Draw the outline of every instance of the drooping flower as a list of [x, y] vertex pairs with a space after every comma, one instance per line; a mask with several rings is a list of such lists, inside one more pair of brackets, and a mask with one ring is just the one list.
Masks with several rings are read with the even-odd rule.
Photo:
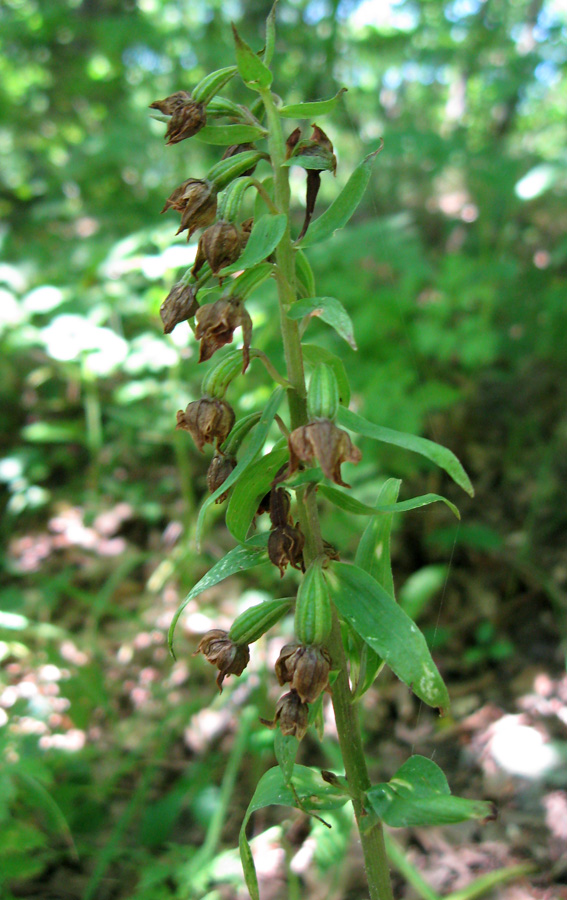
[[268, 541], [268, 555], [271, 562], [279, 568], [281, 577], [283, 577], [288, 564], [299, 571], [304, 571], [303, 551], [305, 543], [305, 537], [297, 525], [286, 524], [275, 528], [271, 532]]
[[290, 434], [288, 441], [290, 456], [288, 475], [293, 474], [297, 470], [300, 461], [311, 462], [316, 458], [326, 477], [335, 483], [347, 487], [351, 486], [342, 480], [340, 465], [346, 461], [357, 463], [362, 459], [361, 451], [353, 445], [347, 432], [337, 427], [329, 419], [319, 419], [296, 429]]
[[279, 724], [282, 734], [295, 736], [299, 740], [303, 739], [308, 727], [308, 716], [309, 712], [307, 703], [303, 702], [296, 691], [292, 690], [281, 697], [276, 706], [275, 715], [273, 721], [261, 719], [262, 723], [273, 729]]
[[232, 674], [239, 676], [246, 667], [250, 658], [249, 647], [245, 644], [238, 644], [229, 638], [227, 632], [219, 629], [212, 629], [203, 636], [193, 656], [202, 653], [211, 664], [216, 665], [219, 671], [216, 681], [221, 693], [224, 678]]
[[243, 243], [243, 237], [242, 233], [235, 224], [222, 219], [203, 232], [199, 241], [195, 262], [191, 274], [196, 275], [204, 263], [208, 262], [215, 277], [220, 270], [234, 262], [240, 254]]
[[247, 369], [249, 362], [249, 353], [252, 329], [252, 321], [241, 299], [235, 296], [222, 297], [214, 303], [201, 306], [197, 312], [196, 319], [195, 337], [201, 341], [200, 348], [199, 362], [207, 360], [221, 347], [232, 342], [235, 329], [240, 326], [243, 334], [243, 373]]
[[283, 647], [275, 666], [276, 675], [281, 686], [289, 682], [292, 689], [297, 692], [302, 702], [308, 703], [314, 702], [328, 685], [328, 678], [331, 664], [331, 660], [327, 651], [321, 647], [307, 646], [297, 643], [291, 643]]
[[226, 401], [213, 398], [204, 397], [199, 400], [189, 403], [184, 412], [180, 410], [177, 414], [177, 428], [189, 431], [199, 451], [202, 451], [204, 445], [216, 442], [218, 446], [224, 441], [230, 432], [235, 422], [235, 413]]
[[181, 213], [181, 223], [177, 233], [178, 234], [188, 229], [188, 241], [196, 229], [209, 226], [214, 222], [217, 210], [217, 191], [211, 183], [198, 179], [190, 178], [172, 192], [161, 211], [163, 213], [170, 209]]
[[164, 328], [164, 333], [168, 334], [172, 332], [176, 325], [191, 318], [200, 307], [196, 299], [194, 285], [178, 282], [172, 288], [160, 307], [160, 314]]
[[201, 103], [196, 102], [187, 91], [178, 91], [163, 100], [154, 101], [149, 108], [157, 109], [164, 115], [171, 116], [165, 136], [168, 145], [177, 143], [194, 135], [206, 125], [207, 120], [205, 106]]
[[[216, 451], [207, 470], [207, 486], [210, 493], [214, 493], [226, 480], [236, 466], [237, 462], [233, 457], [224, 455]], [[216, 502], [218, 504], [222, 503], [228, 495], [228, 491], [219, 496]]]

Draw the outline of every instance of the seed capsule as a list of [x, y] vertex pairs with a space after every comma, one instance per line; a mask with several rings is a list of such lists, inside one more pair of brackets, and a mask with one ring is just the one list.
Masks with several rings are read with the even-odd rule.
[[330, 367], [324, 364], [319, 364], [314, 369], [310, 380], [307, 399], [308, 411], [311, 419], [326, 419], [331, 421], [335, 419], [339, 406], [339, 390], [335, 374]]
[[324, 643], [330, 634], [332, 623], [332, 611], [328, 588], [322, 570], [320, 562], [315, 561], [308, 569], [302, 581], [298, 592], [295, 615], [295, 632], [298, 639], [303, 645], [320, 645]]
[[238, 643], [252, 644], [272, 627], [290, 610], [291, 599], [280, 599], [268, 600], [246, 610], [234, 621], [228, 636]]

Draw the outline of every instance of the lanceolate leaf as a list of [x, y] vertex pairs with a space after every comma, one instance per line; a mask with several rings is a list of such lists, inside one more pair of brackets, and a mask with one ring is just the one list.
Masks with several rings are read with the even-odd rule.
[[245, 249], [241, 255], [235, 263], [221, 270], [221, 277], [253, 267], [267, 258], [280, 242], [286, 228], [287, 218], [285, 214], [262, 216], [254, 225]]
[[305, 296], [310, 297], [315, 295], [316, 289], [314, 274], [308, 259], [302, 250], [298, 249], [295, 252], [296, 261], [295, 259], [296, 276], [299, 282], [300, 292]]
[[[390, 545], [391, 528], [393, 521], [393, 513], [375, 517], [368, 523], [358, 545], [355, 560], [356, 565], [363, 569], [369, 574], [393, 597], [395, 596], [391, 562]], [[383, 485], [377, 498], [376, 509], [380, 506], [395, 506], [401, 485], [401, 480], [390, 477]]]
[[265, 408], [249, 442], [241, 456], [235, 468], [219, 488], [205, 500], [201, 507], [196, 524], [196, 540], [198, 549], [200, 549], [200, 539], [206, 513], [209, 507], [230, 487], [236, 482], [254, 460], [263, 447], [268, 432], [283, 397], [283, 388], [277, 388], [273, 393]]
[[340, 403], [347, 407], [350, 400], [350, 386], [344, 365], [341, 359], [324, 348], [317, 345], [309, 344], [303, 344], [303, 354], [305, 362], [312, 367], [317, 365], [323, 363], [331, 367], [334, 373], [338, 383]]
[[389, 782], [378, 784], [367, 791], [367, 804], [388, 826], [395, 827], [426, 826], [458, 823], [469, 819], [488, 819], [494, 817], [494, 807], [490, 802], [478, 801], [452, 796], [444, 773], [433, 761], [423, 756], [416, 755], [409, 758], [400, 768]]
[[177, 609], [170, 626], [168, 634], [168, 646], [171, 654], [175, 658], [173, 650], [173, 637], [178, 620], [189, 602], [203, 592], [230, 576], [256, 566], [267, 561], [266, 551], [269, 534], [265, 533], [254, 537], [246, 544], [237, 546], [230, 551], [210, 569], [190, 591]]
[[270, 70], [239, 35], [234, 25], [232, 25], [235, 47], [236, 60], [239, 72], [245, 84], [250, 88], [258, 91], [271, 85], [272, 79], [272, 74]]
[[287, 449], [275, 450], [258, 460], [241, 476], [232, 493], [228, 506], [226, 516], [226, 525], [233, 536], [240, 541], [244, 541], [261, 499], [270, 489], [270, 485], [278, 471], [290, 456]]
[[319, 494], [324, 496], [340, 508], [357, 515], [375, 516], [387, 513], [398, 513], [417, 509], [435, 502], [443, 502], [449, 507], [456, 517], [460, 520], [460, 513], [455, 505], [442, 496], [432, 493], [392, 504], [378, 504], [374, 507], [363, 503], [357, 500], [349, 494], [329, 485], [321, 484], [318, 489]]
[[229, 124], [225, 125], [216, 125], [206, 126], [199, 131], [195, 136], [199, 141], [213, 145], [230, 145], [242, 143], [248, 143], [256, 140], [265, 137], [266, 133], [263, 129], [253, 125], [241, 124]]
[[353, 350], [357, 350], [352, 321], [349, 315], [339, 300], [333, 297], [311, 297], [296, 301], [288, 312], [288, 317], [294, 319], [301, 319], [306, 316], [319, 318], [334, 328], [339, 335], [351, 346]]
[[334, 602], [341, 615], [348, 620], [355, 630], [417, 696], [430, 706], [446, 711], [450, 704], [447, 689], [432, 659], [424, 637], [417, 627], [385, 589], [373, 578], [357, 566], [343, 563], [334, 563], [326, 573]]
[[[286, 784], [286, 778], [278, 765], [265, 773], [259, 781], [241, 826], [239, 842], [241, 858], [247, 886], [252, 900], [260, 900], [259, 889], [252, 854], [246, 835], [246, 828], [253, 812], [271, 805], [296, 806], [296, 800], [291, 787]], [[304, 809], [321, 811], [340, 808], [349, 799], [340, 790], [324, 781], [317, 770], [295, 764], [292, 778], [293, 788]]]
[[322, 101], [316, 101], [285, 105], [278, 110], [280, 116], [286, 118], [306, 119], [315, 116], [319, 116], [328, 114], [332, 112], [336, 106], [340, 98], [348, 89], [342, 87], [337, 94], [332, 98]]
[[[390, 541], [393, 513], [372, 517], [365, 529], [358, 546], [354, 563], [368, 573], [395, 599], [395, 592], [391, 560]], [[351, 657], [351, 668], [357, 675], [354, 681], [353, 697], [356, 701], [368, 690], [382, 669], [384, 664], [380, 656], [365, 642], [357, 635], [362, 646], [357, 648], [358, 652], [354, 665]], [[384, 483], [377, 499], [377, 506], [392, 505], [396, 503], [401, 485], [401, 480], [392, 478]]]
[[266, 66], [270, 66], [272, 60], [275, 47], [276, 30], [275, 23], [275, 17], [278, 0], [275, 0], [271, 10], [266, 20], [266, 35], [265, 48], [263, 56], [263, 61]]
[[427, 458], [446, 471], [457, 484], [471, 496], [474, 496], [474, 489], [466, 472], [456, 456], [447, 448], [427, 439], [374, 424], [361, 416], [347, 409], [339, 409], [338, 418], [338, 423], [349, 430], [364, 436], [413, 451]]
[[383, 148], [383, 142], [378, 149], [369, 155], [359, 164], [350, 177], [343, 189], [326, 211], [311, 224], [306, 234], [300, 243], [300, 247], [307, 247], [325, 240], [331, 236], [337, 229], [344, 227], [354, 213], [360, 202], [368, 184], [374, 159]]

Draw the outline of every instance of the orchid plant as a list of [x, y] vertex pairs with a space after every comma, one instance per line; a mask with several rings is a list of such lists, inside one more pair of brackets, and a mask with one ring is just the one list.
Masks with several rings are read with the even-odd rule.
[[[387, 665], [423, 702], [445, 714], [449, 706], [448, 692], [421, 631], [395, 601], [389, 543], [393, 515], [441, 500], [458, 516], [454, 504], [434, 493], [399, 502], [399, 480], [387, 479], [373, 507], [352, 497], [342, 467], [360, 462], [361, 452], [350, 436], [359, 435], [418, 453], [440, 466], [465, 492], [474, 493], [466, 472], [450, 450], [428, 440], [372, 423], [350, 409], [349, 383], [342, 360], [325, 349], [302, 339], [311, 316], [319, 316], [356, 350], [351, 318], [338, 298], [318, 296], [307, 250], [347, 224], [362, 198], [382, 143], [356, 166], [329, 208], [313, 219], [322, 174], [338, 168], [332, 143], [318, 122], [336, 109], [345, 88], [329, 100], [287, 104], [273, 92], [271, 64], [275, 48], [275, 4], [267, 20], [265, 47], [257, 54], [233, 28], [236, 64], [208, 75], [191, 92], [181, 91], [151, 104], [155, 117], [167, 123], [166, 142], [173, 145], [199, 134], [199, 139], [226, 148], [222, 158], [201, 178], [190, 177], [170, 194], [163, 208], [181, 215], [178, 232], [201, 232], [194, 265], [172, 289], [160, 309], [165, 333], [188, 320], [200, 346], [198, 363], [207, 363], [201, 397], [177, 413], [177, 428], [187, 431], [201, 452], [209, 444], [213, 450], [207, 481], [210, 494], [200, 511], [196, 528], [199, 541], [207, 511], [213, 503], [227, 503], [226, 524], [238, 544], [191, 589], [172, 621], [169, 642], [172, 653], [174, 627], [188, 602], [228, 576], [268, 562], [274, 566], [275, 585], [289, 568], [297, 571], [295, 596], [275, 596], [239, 614], [228, 632], [215, 628], [203, 636], [196, 650], [218, 669], [217, 684], [220, 691], [226, 678], [241, 675], [250, 660], [250, 646], [284, 617], [294, 613], [294, 640], [284, 646], [275, 667], [275, 677], [284, 690], [266, 727], [274, 729], [276, 765], [260, 779], [241, 828], [240, 848], [250, 897], [259, 899], [259, 889], [245, 828], [253, 811], [271, 804], [289, 804], [316, 816], [351, 801], [359, 831], [371, 899], [392, 900], [383, 826], [428, 825], [491, 817], [491, 804], [452, 796], [442, 770], [428, 758], [413, 754], [387, 783], [371, 785], [358, 720], [358, 702]], [[245, 302], [271, 279], [277, 284], [281, 334], [287, 371], [279, 374], [272, 360], [253, 346], [253, 324]], [[332, 702], [345, 774], [335, 774], [295, 763], [297, 750], [308, 729], [321, 723], [321, 705], [327, 695]], [[227, 398], [233, 380], [243, 376], [254, 358], [263, 364], [274, 389], [263, 409], [238, 419]], [[367, 520], [353, 561], [344, 561], [326, 537], [320, 506], [323, 500]], [[306, 171], [306, 197], [304, 223], [295, 237], [291, 232], [289, 172], [294, 165]], [[239, 77], [254, 98], [249, 107], [234, 102], [220, 93]], [[254, 217], [243, 219], [243, 202], [248, 191], [255, 193]], [[249, 535], [257, 516], [266, 515], [270, 527]], [[225, 350], [240, 327], [243, 348]], [[301, 123], [291, 131], [289, 121]]]

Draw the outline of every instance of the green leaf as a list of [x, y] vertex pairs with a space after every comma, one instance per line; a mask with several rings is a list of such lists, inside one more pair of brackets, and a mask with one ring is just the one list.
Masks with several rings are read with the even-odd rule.
[[313, 368], [319, 364], [324, 363], [332, 368], [336, 377], [339, 390], [340, 402], [343, 406], [348, 406], [350, 399], [350, 387], [348, 377], [343, 363], [341, 359], [324, 348], [317, 345], [309, 344], [303, 344], [303, 355], [306, 363]]
[[[385, 514], [373, 517], [369, 522], [361, 538], [356, 552], [355, 563], [370, 575], [395, 599], [394, 583], [391, 560], [390, 539], [394, 513]], [[353, 697], [356, 701], [369, 689], [383, 667], [384, 663], [380, 656], [365, 642], [357, 635], [362, 644], [358, 649], [358, 655], [354, 666], [351, 658], [351, 670], [355, 670]], [[392, 478], [384, 482], [377, 499], [377, 505], [395, 505], [401, 485], [401, 480]]]
[[427, 704], [444, 712], [449, 708], [449, 698], [447, 689], [432, 659], [424, 637], [417, 627], [385, 589], [373, 578], [357, 566], [343, 563], [334, 563], [326, 572], [332, 594], [332, 599], [340, 613], [356, 631], [414, 693]]
[[346, 92], [348, 88], [341, 88], [337, 94], [332, 98], [322, 101], [307, 102], [285, 105], [277, 110], [280, 116], [286, 118], [306, 119], [315, 116], [321, 116], [331, 113], [335, 108], [342, 94]]
[[168, 645], [171, 655], [175, 658], [173, 647], [173, 637], [178, 620], [189, 602], [203, 592], [230, 576], [256, 566], [267, 561], [266, 551], [268, 538], [268, 533], [255, 536], [245, 544], [237, 546], [230, 551], [209, 570], [190, 591], [178, 607], [171, 623], [168, 634]]
[[395, 827], [426, 826], [452, 824], [471, 819], [486, 819], [495, 817], [493, 804], [485, 801], [478, 801], [452, 796], [444, 773], [433, 761], [423, 756], [416, 755], [409, 758], [400, 768], [389, 782], [376, 785], [369, 789], [366, 796], [370, 807], [388, 826]]
[[300, 166], [305, 170], [328, 171], [334, 171], [336, 165], [336, 161], [332, 155], [328, 156], [316, 155], [306, 155], [299, 151], [293, 154], [290, 158], [280, 164], [284, 167]]
[[299, 741], [294, 735], [283, 735], [278, 727], [274, 736], [274, 750], [277, 761], [282, 773], [285, 784], [289, 785], [292, 776], [299, 745]]
[[446, 471], [457, 484], [471, 496], [474, 496], [474, 489], [466, 472], [456, 456], [447, 448], [427, 439], [374, 424], [361, 416], [347, 409], [339, 409], [337, 420], [343, 427], [361, 435], [415, 452], [427, 458]]
[[239, 72], [245, 84], [250, 88], [257, 91], [268, 88], [272, 82], [272, 74], [270, 70], [239, 35], [233, 23], [232, 28], [235, 44], [235, 48], [236, 60]]
[[[372, 519], [367, 525], [358, 545], [355, 560], [356, 565], [363, 569], [374, 578], [393, 598], [395, 594], [391, 563], [390, 544], [390, 539], [393, 520], [393, 512]], [[395, 506], [401, 485], [401, 479], [390, 478], [383, 485], [378, 496], [376, 506]]]
[[236, 296], [245, 299], [261, 286], [274, 272], [274, 265], [267, 263], [261, 263], [247, 270], [231, 281], [229, 292], [232, 296]]
[[235, 263], [221, 270], [221, 277], [250, 268], [265, 260], [270, 255], [280, 242], [287, 226], [287, 216], [283, 214], [271, 215], [267, 214], [261, 217], [254, 225], [246, 246], [242, 254]]
[[333, 297], [310, 297], [295, 302], [287, 313], [288, 317], [294, 319], [301, 319], [305, 317], [318, 317], [335, 329], [338, 334], [356, 351], [358, 349], [355, 341], [352, 321], [349, 315], [339, 300]]
[[266, 21], [266, 33], [265, 48], [263, 56], [263, 61], [265, 65], [269, 67], [272, 60], [275, 47], [276, 31], [275, 23], [276, 11], [278, 0], [275, 0]]
[[386, 513], [398, 513], [417, 509], [435, 502], [443, 502], [448, 506], [456, 517], [460, 520], [460, 513], [454, 504], [442, 496], [432, 493], [392, 504], [378, 504], [374, 507], [357, 500], [348, 493], [339, 490], [329, 485], [321, 484], [318, 489], [319, 494], [324, 496], [340, 508], [357, 515], [367, 515], [374, 516]]
[[231, 145], [252, 142], [266, 136], [267, 132], [262, 128], [253, 125], [241, 124], [227, 124], [225, 125], [216, 125], [206, 126], [199, 131], [195, 136], [196, 139], [204, 143], [214, 145]]
[[247, 533], [260, 501], [270, 489], [271, 484], [276, 474], [289, 457], [288, 448], [273, 451], [255, 462], [241, 477], [237, 483], [231, 495], [226, 514], [226, 524], [228, 529], [237, 540], [244, 541]]
[[200, 551], [200, 540], [206, 513], [210, 506], [230, 487], [237, 481], [255, 459], [263, 447], [266, 437], [283, 397], [284, 392], [282, 388], [276, 388], [266, 406], [249, 442], [235, 468], [219, 488], [204, 501], [199, 512], [196, 525], [196, 539], [197, 547]]
[[[291, 787], [286, 783], [280, 766], [269, 769], [259, 781], [242, 823], [239, 840], [240, 853], [246, 882], [252, 900], [260, 900], [259, 889], [251, 850], [246, 837], [246, 828], [253, 812], [271, 805], [281, 805], [296, 807], [296, 801]], [[293, 787], [304, 809], [315, 810], [336, 809], [343, 805], [348, 799], [340, 790], [324, 781], [318, 771], [304, 766], [294, 765], [292, 779]]]
[[360, 202], [368, 184], [374, 159], [383, 147], [383, 142], [378, 149], [369, 155], [357, 166], [344, 187], [328, 209], [311, 224], [306, 234], [299, 244], [303, 248], [321, 242], [332, 236], [337, 229], [344, 227], [354, 213]]
[[308, 259], [304, 252], [300, 249], [296, 249], [295, 254], [295, 263], [296, 275], [301, 285], [304, 289], [304, 296], [309, 297], [314, 296], [316, 292], [316, 285], [313, 271]]

